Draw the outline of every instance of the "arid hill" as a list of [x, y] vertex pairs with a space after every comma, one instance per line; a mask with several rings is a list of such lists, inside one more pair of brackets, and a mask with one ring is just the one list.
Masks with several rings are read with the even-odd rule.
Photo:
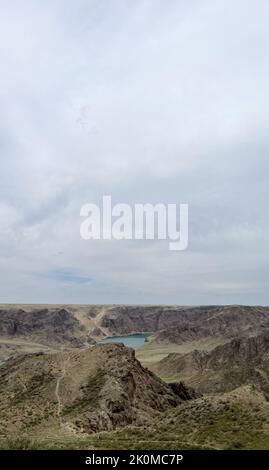
[[60, 348], [61, 346], [82, 347], [88, 340], [92, 343], [85, 326], [70, 312], [66, 309], [62, 308], [42, 309], [34, 309], [28, 312], [20, 308], [2, 309], [0, 311], [0, 340], [4, 338], [10, 340], [14, 339], [27, 341], [33, 343], [39, 343], [43, 345]]
[[59, 427], [62, 433], [73, 434], [84, 432], [88, 433], [104, 430], [110, 430], [132, 424], [142, 424], [149, 418], [156, 417], [159, 413], [176, 406], [183, 400], [194, 397], [195, 393], [182, 384], [170, 386], [148, 370], [142, 367], [139, 361], [135, 358], [134, 351], [119, 344], [95, 345], [87, 350], [77, 350], [52, 354], [34, 354], [10, 359], [0, 367], [0, 392], [1, 396], [0, 411], [0, 433], [8, 428], [9, 432], [17, 431], [52, 432], [54, 428], [59, 434]]
[[[196, 306], [192, 307], [174, 306], [151, 306], [113, 305], [101, 306], [81, 305], [74, 306], [70, 305], [60, 306], [14, 306], [0, 306], [0, 336], [14, 336], [41, 335], [46, 329], [50, 329], [49, 334], [55, 335], [68, 333], [70, 337], [82, 336], [86, 331], [92, 336], [121, 335], [144, 332], [159, 332], [155, 339], [162, 341], [167, 340], [177, 340], [176, 335], [180, 333], [180, 327], [184, 333], [188, 324], [191, 331], [195, 326], [207, 328], [210, 334], [215, 334], [218, 330], [221, 334], [229, 329], [228, 333], [234, 334], [236, 328], [245, 329], [253, 327], [269, 321], [269, 307], [235, 306]], [[177, 325], [178, 331], [174, 330]], [[176, 331], [173, 336], [172, 331]]]
[[0, 435], [0, 449], [81, 449], [100, 450], [130, 449], [145, 450], [156, 449], [162, 450], [189, 449], [269, 449], [269, 402], [264, 401], [264, 396], [252, 386], [242, 386], [228, 393], [217, 395], [207, 395], [198, 399], [184, 401], [175, 407], [170, 407], [165, 411], [157, 414], [150, 419], [144, 421], [143, 425], [131, 425], [120, 427], [110, 431], [93, 433], [80, 433], [74, 432], [69, 428], [69, 434], [64, 426], [55, 433], [55, 429], [42, 428], [43, 422], [38, 428], [38, 424], [27, 432], [20, 429], [11, 433]]
[[[69, 306], [0, 306], [0, 448], [65, 448], [114, 449], [121, 448], [140, 449], [161, 448], [165, 449], [186, 448], [269, 448], [269, 307], [222, 306], [185, 307], [173, 306]], [[133, 334], [138, 332], [151, 332], [150, 340], [135, 352], [119, 344], [91, 344], [105, 336]], [[145, 363], [151, 370], [145, 369]]]
[[0, 362], [15, 354], [41, 351], [45, 352], [71, 348], [84, 347], [107, 336], [122, 335], [145, 332], [152, 332], [151, 346], [164, 344], [187, 345], [191, 343], [191, 349], [200, 348], [199, 342], [205, 344], [210, 343], [213, 347], [240, 335], [249, 336], [260, 332], [269, 325], [269, 308], [261, 307], [231, 306], [204, 306], [196, 307], [170, 306], [94, 305], [37, 306], [29, 305], [1, 305], [0, 310]]
[[265, 307], [231, 306], [220, 306], [201, 311], [198, 315], [186, 317], [177, 321], [171, 326], [158, 331], [154, 336], [154, 341], [160, 343], [167, 343], [182, 344], [187, 342], [196, 341], [207, 338], [220, 338], [228, 340], [242, 335], [246, 336], [250, 336], [258, 333], [269, 327], [269, 308]]
[[120, 306], [111, 306], [102, 317], [99, 325], [106, 330], [108, 330], [111, 335], [119, 335], [130, 334], [140, 332], [156, 332], [181, 322], [190, 321], [195, 321], [208, 313], [214, 306], [202, 307], [161, 306], [124, 306], [118, 305]]
[[204, 393], [217, 393], [230, 391], [242, 385], [252, 384], [264, 393], [265, 397], [269, 400], [269, 330], [254, 337], [243, 337], [235, 339], [208, 352], [200, 351], [195, 350], [186, 354], [171, 353], [152, 368], [163, 377], [176, 379], [175, 378], [179, 377], [189, 385], [193, 386], [198, 390]]

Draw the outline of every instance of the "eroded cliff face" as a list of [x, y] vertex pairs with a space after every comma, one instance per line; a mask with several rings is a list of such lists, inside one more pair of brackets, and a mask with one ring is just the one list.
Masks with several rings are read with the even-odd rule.
[[45, 306], [41, 308], [36, 306], [18, 307], [0, 307], [0, 360], [2, 356], [3, 348], [15, 350], [21, 350], [17, 341], [12, 345], [10, 340], [26, 341], [57, 349], [72, 347], [84, 347], [107, 336], [122, 335], [145, 332], [153, 333], [153, 341], [157, 343], [168, 343], [179, 344], [211, 338], [220, 338], [220, 343], [233, 338], [240, 334], [247, 336], [257, 334], [269, 325], [269, 308], [259, 307], [231, 306], [209, 306], [193, 307], [171, 306], [127, 306], [121, 305], [101, 306], [68, 306]]
[[53, 332], [61, 334], [66, 333], [67, 327], [72, 334], [85, 331], [97, 333], [121, 335], [142, 332], [155, 332], [167, 330], [171, 327], [190, 324], [190, 326], [203, 325], [210, 330], [212, 324], [223, 331], [240, 325], [247, 327], [254, 326], [266, 320], [269, 321], [269, 307], [229, 306], [197, 306], [193, 307], [175, 306], [145, 306], [141, 305], [135, 306], [121, 305], [101, 306], [75, 306], [67, 305], [65, 306], [50, 306], [39, 308], [35, 306], [21, 307], [0, 307], [0, 335], [22, 335], [34, 332], [40, 332], [48, 327]]
[[156, 342], [164, 342], [178, 344], [182, 344], [189, 341], [195, 341], [208, 338], [221, 338], [229, 340], [238, 336], [243, 335], [247, 337], [256, 334], [269, 327], [269, 307], [226, 306], [219, 306], [201, 310], [199, 308], [192, 310], [191, 314], [183, 317], [179, 316], [172, 326], [167, 326], [156, 333], [154, 338]]
[[22, 309], [0, 309], [0, 338], [15, 338], [28, 341], [39, 342], [42, 344], [52, 346], [68, 345], [77, 347], [82, 346], [87, 339], [88, 334], [85, 326], [76, 319], [73, 314], [66, 309], [59, 308], [34, 309], [28, 313]]
[[116, 306], [111, 308], [110, 308], [102, 318], [101, 326], [109, 330], [110, 334], [120, 334], [118, 335], [130, 334], [138, 332], [156, 332], [181, 322], [188, 321], [194, 321], [202, 316], [207, 316], [213, 307], [196, 307], [166, 306]]

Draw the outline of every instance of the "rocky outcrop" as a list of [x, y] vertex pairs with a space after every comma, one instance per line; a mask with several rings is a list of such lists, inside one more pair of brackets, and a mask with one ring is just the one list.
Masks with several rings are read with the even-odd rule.
[[175, 407], [183, 401], [194, 397], [194, 392], [182, 384], [168, 385], [153, 373], [143, 367], [135, 357], [134, 351], [119, 344], [101, 344], [84, 351], [63, 352], [55, 354], [36, 354], [10, 359], [0, 370], [1, 416], [3, 427], [7, 423], [11, 428], [16, 421], [16, 429], [29, 428], [38, 420], [39, 426], [46, 425], [46, 419], [50, 416], [50, 426], [59, 426], [64, 429], [71, 428], [76, 432], [83, 432], [90, 433], [102, 430], [110, 430], [130, 424], [142, 424], [170, 408]]
[[201, 397], [201, 393], [198, 392], [193, 388], [187, 386], [182, 382], [170, 382], [169, 385], [175, 394], [181, 398], [183, 400], [190, 400]]

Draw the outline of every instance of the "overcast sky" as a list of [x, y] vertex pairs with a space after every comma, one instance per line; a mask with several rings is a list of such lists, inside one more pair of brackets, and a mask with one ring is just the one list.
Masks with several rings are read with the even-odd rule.
[[[269, 191], [268, 187], [269, 115], [269, 0], [48, 0], [0, 0], [0, 125], [0, 302], [50, 303], [151, 303], [203, 304], [220, 303], [269, 304]], [[111, 194], [113, 202], [138, 203], [144, 202], [189, 203], [189, 246], [185, 252], [171, 252], [166, 241], [85, 241], [80, 238], [80, 206], [88, 202], [100, 202], [103, 194]]]

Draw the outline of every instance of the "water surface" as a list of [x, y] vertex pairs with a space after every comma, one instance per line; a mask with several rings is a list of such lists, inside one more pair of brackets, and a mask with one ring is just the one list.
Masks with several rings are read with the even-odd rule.
[[123, 343], [125, 346], [130, 347], [137, 349], [142, 346], [145, 342], [147, 337], [150, 336], [150, 333], [141, 333], [137, 334], [122, 336], [118, 336], [108, 337], [100, 341], [100, 343], [104, 344], [109, 343]]

